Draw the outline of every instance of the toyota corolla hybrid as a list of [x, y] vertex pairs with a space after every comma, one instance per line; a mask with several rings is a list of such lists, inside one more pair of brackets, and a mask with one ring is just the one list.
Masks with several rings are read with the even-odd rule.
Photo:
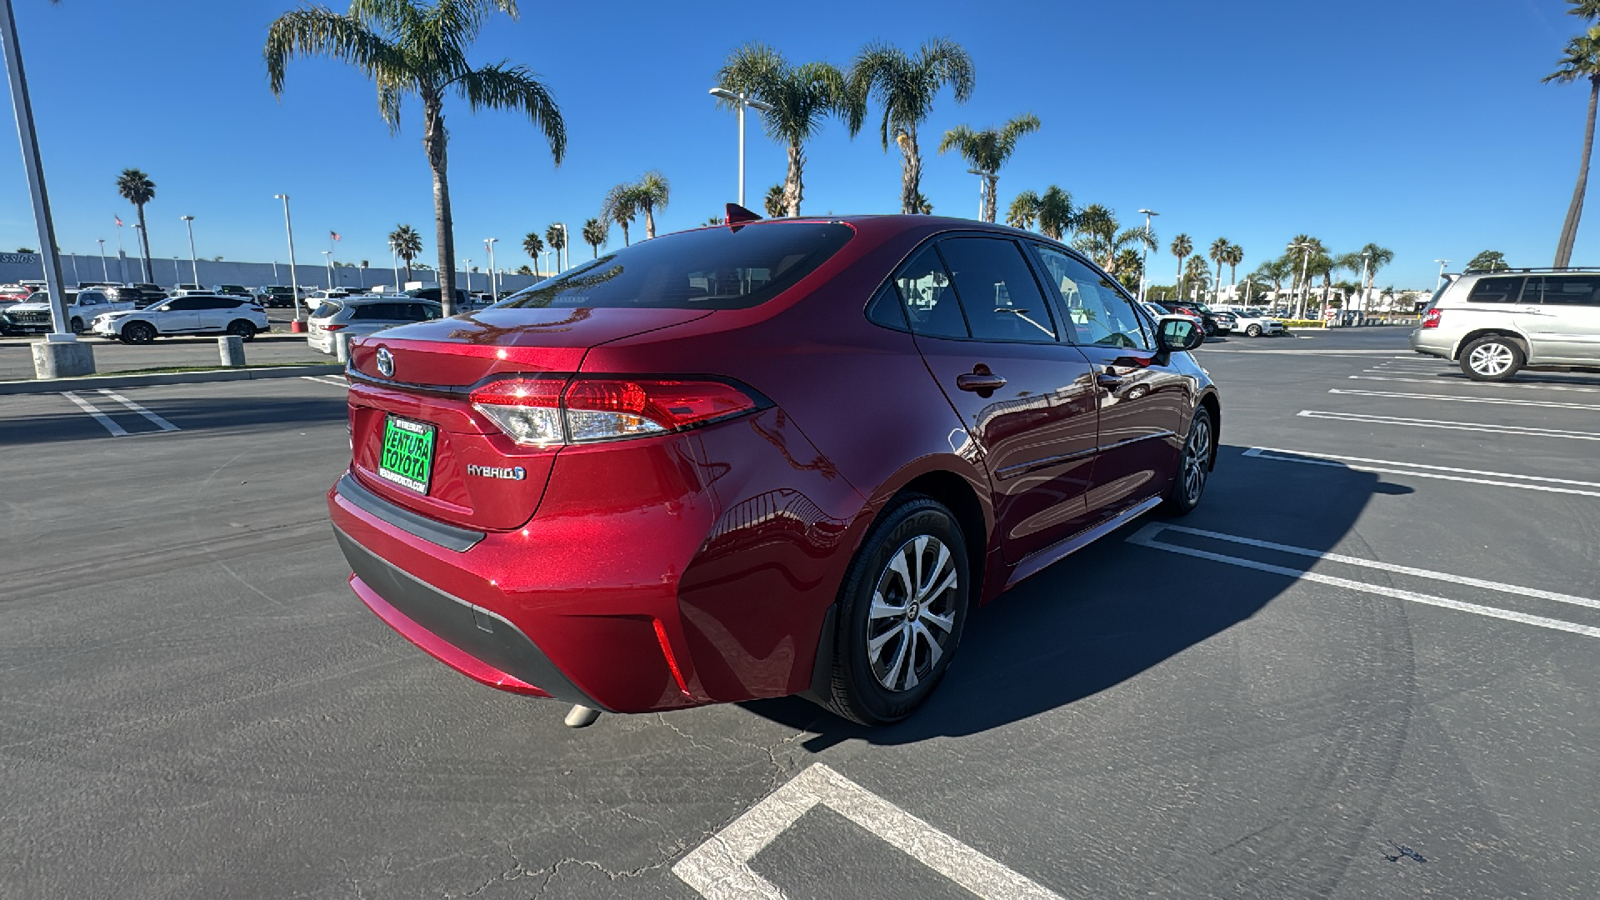
[[957, 649], [969, 610], [1158, 505], [1182, 514], [1199, 503], [1215, 456], [1221, 412], [1216, 388], [1188, 353], [1203, 338], [1189, 319], [1149, 317], [1113, 279], [1070, 249], [1023, 230], [919, 215], [743, 222], [664, 236], [596, 259], [474, 314], [398, 327], [353, 342], [349, 368], [353, 461], [327, 498], [356, 595], [389, 625], [440, 661], [489, 686], [602, 711], [639, 712], [803, 693], [855, 722], [884, 725], [907, 716], [933, 691]]

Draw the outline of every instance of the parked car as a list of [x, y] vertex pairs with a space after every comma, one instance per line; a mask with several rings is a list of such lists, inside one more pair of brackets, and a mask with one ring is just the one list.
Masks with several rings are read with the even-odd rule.
[[[441, 303], [442, 289], [437, 286], [407, 290], [406, 294], [415, 298], [427, 300], [437, 303]], [[471, 308], [472, 302], [468, 292], [461, 288], [455, 288], [456, 310], [465, 310]]]
[[956, 652], [969, 609], [1161, 505], [1178, 514], [1199, 504], [1217, 450], [1220, 394], [1189, 352], [1203, 338], [1189, 319], [1146, 316], [1118, 282], [1066, 245], [1002, 226], [932, 216], [786, 219], [674, 233], [606, 254], [474, 315], [401, 326], [353, 341], [348, 372], [353, 461], [327, 497], [337, 539], [354, 572], [349, 584], [375, 614], [435, 658], [485, 685], [598, 710], [638, 712], [803, 693], [854, 721], [878, 725], [906, 718], [934, 689]]
[[189, 284], [185, 283], [175, 285], [171, 292], [175, 293], [180, 292], [209, 294], [214, 293], [210, 288], [197, 284]]
[[342, 331], [353, 337], [368, 334], [401, 325], [441, 318], [442, 314], [439, 304], [416, 299], [405, 295], [366, 296], [327, 300], [308, 319], [307, 343], [312, 348], [332, 356], [336, 351], [335, 334]]
[[[11, 335], [50, 333], [53, 327], [52, 313], [48, 291], [39, 291], [31, 295], [27, 300], [9, 305], [0, 314], [0, 333]], [[66, 302], [65, 312], [69, 327], [73, 333], [83, 332], [98, 315], [114, 311], [134, 309], [132, 301], [112, 301], [104, 289], [64, 291]]]
[[263, 309], [252, 301], [226, 295], [189, 293], [173, 297], [143, 309], [112, 312], [98, 316], [93, 320], [92, 329], [96, 335], [132, 344], [149, 344], [157, 337], [181, 335], [227, 333], [251, 341], [258, 332], [268, 330], [270, 324]]
[[1228, 311], [1212, 309], [1211, 313], [1216, 322], [1218, 333], [1224, 335], [1231, 334], [1236, 328], [1237, 320], [1235, 314]]
[[0, 303], [8, 304], [25, 300], [31, 295], [32, 291], [18, 284], [0, 284]]
[[213, 287], [213, 293], [232, 296], [236, 296], [248, 299], [254, 299], [254, 294], [246, 287], [242, 285], [228, 284], [221, 284]]
[[1215, 336], [1219, 330], [1217, 320], [1205, 304], [1189, 301], [1151, 300], [1159, 307], [1165, 310], [1170, 314], [1178, 314], [1190, 316], [1200, 319], [1203, 324], [1206, 336]]
[[263, 286], [258, 288], [255, 296], [256, 302], [265, 307], [292, 307], [294, 303], [294, 290], [289, 286]]
[[1143, 301], [1143, 309], [1153, 318], [1158, 318], [1171, 316], [1183, 318], [1191, 322], [1203, 332], [1203, 321], [1200, 316], [1188, 313], [1176, 313], [1170, 312], [1160, 305], [1152, 301]]
[[1467, 271], [1442, 285], [1424, 311], [1420, 326], [1410, 333], [1410, 346], [1418, 353], [1455, 361], [1469, 378], [1481, 381], [1506, 381], [1523, 368], [1572, 367], [1600, 367], [1600, 271], [1556, 268], [1528, 268], [1488, 272]]
[[1236, 309], [1232, 312], [1235, 319], [1235, 328], [1250, 337], [1270, 336], [1285, 333], [1286, 329], [1281, 320], [1268, 315], [1258, 308], [1250, 309]]
[[358, 293], [355, 289], [336, 288], [312, 291], [301, 300], [308, 316], [313, 315], [326, 301], [342, 299], [352, 296]]
[[142, 308], [166, 298], [167, 294], [154, 285], [134, 284], [114, 287], [105, 289], [106, 295], [114, 302], [130, 302], [134, 304], [134, 308]]

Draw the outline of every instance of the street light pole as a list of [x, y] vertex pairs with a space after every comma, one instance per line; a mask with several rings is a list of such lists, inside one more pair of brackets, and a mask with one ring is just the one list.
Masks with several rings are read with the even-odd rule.
[[75, 340], [66, 318], [60, 261], [57, 252], [52, 218], [37, 140], [11, 0], [0, 0], [3, 14], [0, 18], [0, 39], [6, 64], [8, 80], [40, 246], [40, 250], [51, 309], [53, 330], [45, 339], [54, 342], [71, 342]]
[[[140, 271], [142, 282], [148, 284], [153, 283], [154, 276], [153, 265], [153, 260], [150, 260], [147, 267], [146, 256], [139, 254]], [[136, 239], [143, 247], [143, 227], [135, 222]], [[119, 256], [123, 253], [121, 246], [119, 229]]]
[[321, 252], [325, 257], [325, 276], [328, 282], [327, 288], [334, 288], [333, 279], [333, 268], [331, 264], [331, 260], [332, 250], [326, 250]]
[[567, 264], [570, 260], [570, 237], [566, 223], [555, 223], [560, 227], [563, 236], [562, 245], [557, 252], [557, 261], [558, 275], [560, 271], [565, 271]]
[[493, 245], [499, 240], [496, 238], [489, 238], [484, 241], [488, 255], [490, 296], [494, 300], [498, 301], [498, 290]]
[[117, 219], [117, 228], [116, 232], [119, 252], [119, 263], [121, 280], [126, 284], [129, 280], [127, 270], [126, 259], [121, 236], [121, 226], [120, 216]]
[[105, 239], [96, 239], [99, 245], [101, 262], [102, 262], [103, 279], [109, 281], [108, 269], [105, 256]]
[[1150, 235], [1152, 234], [1151, 223], [1152, 218], [1160, 214], [1150, 209], [1140, 209], [1139, 213], [1144, 214], [1146, 218], [1145, 232], [1146, 240], [1142, 245], [1140, 286], [1138, 297], [1141, 302], [1146, 300], [1147, 281], [1146, 274]]
[[977, 175], [980, 179], [979, 208], [977, 220], [984, 221], [987, 208], [985, 203], [987, 184], [983, 171], [974, 168], [967, 170], [969, 174]]
[[1366, 310], [1367, 302], [1367, 277], [1371, 255], [1370, 250], [1362, 252], [1363, 266], [1360, 282], [1361, 296], [1359, 308], [1360, 312], [1364, 314]]
[[465, 269], [464, 273], [466, 284], [466, 290], [470, 296], [471, 288], [471, 276], [472, 272], [470, 263], [471, 262], [470, 258], [465, 258]]
[[1308, 298], [1306, 281], [1308, 272], [1309, 254], [1314, 245], [1307, 243], [1292, 245], [1302, 253], [1302, 270], [1300, 282], [1300, 298], [1296, 307], [1297, 318], [1304, 318], [1306, 303]]
[[1440, 267], [1438, 281], [1436, 285], [1436, 289], [1444, 284], [1444, 275], [1445, 267], [1450, 261], [1447, 259], [1436, 259], [1434, 262], [1438, 263]]
[[751, 98], [744, 92], [734, 92], [721, 87], [714, 87], [708, 93], [735, 106], [738, 116], [738, 204], [745, 207], [745, 111], [747, 107], [768, 113], [773, 109], [772, 105]]
[[192, 222], [195, 217], [191, 215], [185, 215], [180, 217], [186, 224], [191, 251], [191, 256], [193, 283], [200, 289], [200, 282], [198, 278], [197, 258], [196, 254], [192, 228]]
[[283, 204], [288, 245], [292, 305], [294, 310], [294, 327], [297, 331], [301, 322], [301, 313], [302, 303], [298, 293], [293, 236], [289, 205], [289, 194], [275, 194], [273, 198], [282, 200]]

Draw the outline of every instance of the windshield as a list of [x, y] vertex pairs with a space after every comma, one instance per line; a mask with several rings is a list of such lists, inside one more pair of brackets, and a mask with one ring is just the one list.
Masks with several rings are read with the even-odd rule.
[[837, 223], [799, 222], [772, 222], [740, 227], [717, 227], [663, 236], [606, 255], [512, 295], [492, 308], [607, 308], [739, 309], [754, 307], [779, 295], [836, 253], [854, 235], [851, 227]]

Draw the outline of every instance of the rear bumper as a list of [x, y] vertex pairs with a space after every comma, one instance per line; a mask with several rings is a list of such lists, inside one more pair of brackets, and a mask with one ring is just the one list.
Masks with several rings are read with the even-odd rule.
[[1454, 340], [1440, 333], [1440, 329], [1434, 328], [1427, 329], [1417, 328], [1411, 331], [1408, 337], [1409, 345], [1415, 352], [1448, 360], [1453, 358]]

